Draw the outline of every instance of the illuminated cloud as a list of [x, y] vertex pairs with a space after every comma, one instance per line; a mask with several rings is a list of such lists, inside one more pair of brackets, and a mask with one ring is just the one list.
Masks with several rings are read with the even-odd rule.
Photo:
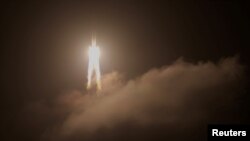
[[[101, 92], [101, 96], [97, 97], [89, 94], [83, 94], [77, 91], [67, 93], [56, 99], [53, 110], [47, 112], [58, 113], [54, 118], [63, 117], [58, 123], [47, 130], [42, 137], [45, 140], [59, 140], [63, 138], [64, 140], [82, 139], [95, 140], [100, 131], [117, 132], [121, 130], [123, 124], [134, 125], [138, 128], [143, 127], [146, 129], [152, 126], [160, 127], [164, 125], [165, 130], [172, 134], [178, 133], [172, 128], [177, 126], [186, 127], [190, 130], [194, 130], [199, 123], [216, 122], [220, 121], [227, 122], [234, 122], [237, 118], [237, 103], [235, 100], [241, 91], [242, 77], [244, 74], [242, 65], [238, 64], [237, 58], [227, 58], [222, 60], [217, 63], [207, 62], [199, 62], [196, 64], [186, 62], [181, 59], [177, 60], [174, 64], [160, 68], [151, 69], [140, 77], [127, 81], [124, 80], [120, 73], [114, 72], [103, 76], [103, 88]], [[143, 135], [137, 136], [147, 136], [147, 132]]]

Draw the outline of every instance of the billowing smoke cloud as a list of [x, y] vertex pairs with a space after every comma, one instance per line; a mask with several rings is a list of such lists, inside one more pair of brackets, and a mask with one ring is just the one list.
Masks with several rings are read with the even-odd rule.
[[[79, 139], [97, 140], [100, 132], [105, 130], [105, 134], [115, 134], [118, 136], [130, 130], [134, 130], [137, 137], [129, 137], [129, 140], [143, 139], [137, 136], [143, 136], [145, 141], [148, 136], [154, 136], [151, 132], [157, 132], [158, 128], [162, 129], [159, 134], [166, 134], [166, 136], [177, 135], [175, 137], [194, 132], [193, 134], [198, 133], [200, 128], [206, 127], [207, 123], [238, 123], [241, 115], [237, 112], [239, 108], [237, 100], [241, 94], [243, 71], [243, 66], [238, 63], [236, 57], [232, 58], [223, 59], [217, 63], [207, 62], [199, 62], [196, 64], [186, 62], [181, 59], [177, 60], [173, 65], [152, 69], [141, 76], [129, 81], [125, 81], [122, 75], [116, 72], [111, 73], [103, 76], [103, 90], [97, 96], [89, 93], [84, 93], [77, 91], [69, 92], [60, 96], [55, 100], [50, 108], [46, 108], [46, 103], [41, 102], [31, 106], [33, 111], [43, 112], [47, 113], [47, 118], [53, 118], [58, 119], [46, 130], [41, 139], [48, 140], [81, 140]], [[143, 135], [136, 131], [149, 128], [143, 131]], [[108, 136], [101, 135], [104, 138]], [[108, 137], [112, 139], [117, 137]], [[126, 127], [127, 130], [122, 130]]]

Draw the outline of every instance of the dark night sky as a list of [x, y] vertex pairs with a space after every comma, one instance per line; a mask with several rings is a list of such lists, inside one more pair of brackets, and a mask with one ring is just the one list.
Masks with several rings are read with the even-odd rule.
[[[1, 54], [1, 76], [2, 80], [1, 105], [1, 130], [4, 140], [38, 140], [48, 125], [53, 124], [55, 119], [40, 121], [35, 124], [23, 125], [26, 115], [22, 116], [22, 109], [29, 103], [43, 99], [52, 99], [65, 91], [73, 89], [84, 91], [84, 83], [86, 83], [87, 58], [86, 51], [88, 46], [91, 42], [91, 36], [94, 31], [97, 36], [97, 42], [101, 47], [102, 53], [101, 68], [103, 74], [116, 70], [126, 75], [126, 79], [136, 78], [151, 69], [169, 65], [181, 57], [190, 62], [195, 63], [201, 60], [217, 61], [227, 57], [239, 56], [239, 63], [245, 66], [246, 87], [248, 86], [249, 78], [249, 30], [249, 3], [242, 1], [227, 0], [191, 1], [171, 0], [173, 1], [146, 1], [78, 1], [58, 2], [31, 1], [1, 2], [1, 25], [2, 29]], [[133, 127], [134, 131], [138, 131], [138, 141], [141, 135], [148, 132], [151, 139], [157, 138], [165, 140], [169, 137], [174, 139], [176, 134], [170, 136], [163, 136], [165, 127], [154, 125], [150, 128]], [[108, 132], [101, 133], [99, 139], [109, 139], [126, 138], [126, 131], [130, 135], [128, 139], [137, 139], [129, 131], [129, 124], [121, 125], [113, 135]], [[187, 137], [195, 135], [184, 131], [179, 132]], [[245, 89], [241, 96], [243, 97], [249, 94], [249, 89]], [[30, 120], [34, 120], [33, 114], [29, 112]], [[239, 106], [247, 107], [246, 102]], [[195, 140], [204, 134], [198, 134]], [[198, 132], [200, 127], [192, 130]], [[239, 118], [245, 119], [247, 114]], [[241, 112], [248, 112], [243, 109]]]

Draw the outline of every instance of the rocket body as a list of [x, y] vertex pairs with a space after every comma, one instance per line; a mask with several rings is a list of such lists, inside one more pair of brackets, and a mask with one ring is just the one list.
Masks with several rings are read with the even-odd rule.
[[88, 72], [88, 78], [87, 89], [90, 89], [91, 88], [92, 80], [92, 76], [95, 75], [95, 77], [97, 88], [99, 91], [101, 88], [101, 82], [100, 65], [99, 61], [100, 59], [100, 50], [98, 46], [96, 44], [96, 40], [94, 37], [92, 40], [92, 44], [89, 48], [89, 52], [88, 53], [89, 57]]

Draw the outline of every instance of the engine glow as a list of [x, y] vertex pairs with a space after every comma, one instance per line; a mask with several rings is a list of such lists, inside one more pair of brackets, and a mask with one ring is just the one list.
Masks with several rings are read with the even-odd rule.
[[89, 48], [88, 55], [89, 59], [88, 70], [88, 74], [87, 78], [88, 80], [87, 85], [87, 89], [90, 89], [91, 88], [92, 80], [92, 76], [94, 72], [95, 74], [95, 78], [96, 82], [97, 90], [101, 90], [101, 80], [100, 65], [99, 61], [100, 57], [100, 50], [98, 46], [96, 44], [96, 39], [94, 38], [92, 38], [92, 44]]

